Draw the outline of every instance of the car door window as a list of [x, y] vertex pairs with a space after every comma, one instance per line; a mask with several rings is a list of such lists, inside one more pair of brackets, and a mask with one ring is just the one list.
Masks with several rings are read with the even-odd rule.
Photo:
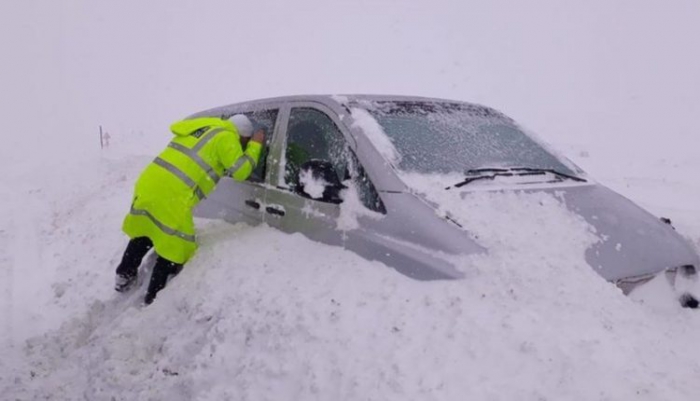
[[294, 192], [302, 196], [309, 197], [299, 189], [299, 170], [302, 165], [311, 160], [317, 160], [329, 162], [340, 181], [352, 180], [356, 187], [361, 201], [369, 209], [380, 212], [385, 214], [385, 208], [376, 190], [345, 139], [339, 128], [328, 115], [317, 109], [300, 107], [291, 109], [287, 132], [287, 139], [285, 153], [285, 165], [284, 174], [285, 184]]
[[[270, 143], [271, 143], [277, 120], [278, 113], [278, 109], [271, 109], [252, 112], [239, 113], [246, 115], [251, 121], [255, 130], [259, 128], [263, 128], [265, 132], [265, 145], [263, 148], [258, 164], [247, 180], [252, 182], [256, 182], [260, 183], [264, 182], [267, 168], [267, 156]], [[227, 118], [231, 116], [227, 116], [222, 118]]]
[[339, 129], [331, 119], [324, 113], [318, 110], [310, 108], [294, 108], [291, 112], [287, 132], [287, 140], [285, 152], [285, 183], [293, 191], [299, 193], [299, 170], [302, 164], [311, 160], [317, 160], [326, 161], [331, 163], [340, 181], [346, 179], [348, 146], [346, 141]]

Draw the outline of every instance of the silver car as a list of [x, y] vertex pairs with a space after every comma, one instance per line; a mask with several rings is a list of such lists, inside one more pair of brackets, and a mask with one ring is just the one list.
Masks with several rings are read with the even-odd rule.
[[[411, 171], [428, 174], [457, 174], [461, 179], [443, 190], [462, 191], [477, 183], [504, 177], [540, 176], [551, 185], [538, 189], [563, 198], [568, 209], [584, 218], [598, 233], [610, 239], [592, 246], [586, 253], [586, 261], [605, 279], [618, 285], [625, 293], [662, 272], [672, 281], [679, 277], [695, 276], [700, 260], [695, 250], [668, 222], [661, 221], [622, 196], [588, 178], [583, 171], [527, 134], [512, 120], [496, 110], [476, 104], [446, 100], [412, 97], [354, 95], [350, 96], [300, 96], [265, 99], [230, 105], [198, 113], [191, 117], [212, 116], [225, 118], [238, 113], [245, 114], [268, 133], [266, 150], [250, 179], [240, 183], [227, 179], [196, 210], [197, 216], [255, 225], [264, 222], [285, 232], [298, 232], [313, 240], [346, 248], [369, 260], [377, 260], [410, 277], [420, 280], [451, 279], [463, 277], [461, 272], [440, 254], [475, 254], [488, 252], [475, 237], [447, 213], [438, 213], [434, 204], [408, 187], [398, 172]], [[369, 213], [349, 219], [343, 215], [344, 190], [351, 184], [357, 195], [352, 199]], [[515, 179], [511, 185], [499, 186], [499, 191], [523, 190]], [[696, 300], [685, 297], [685, 306], [697, 305]]]

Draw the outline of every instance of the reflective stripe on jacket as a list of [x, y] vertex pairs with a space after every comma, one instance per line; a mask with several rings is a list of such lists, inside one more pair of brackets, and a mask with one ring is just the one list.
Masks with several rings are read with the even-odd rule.
[[245, 180], [255, 168], [263, 146], [256, 142], [249, 142], [244, 153], [235, 126], [229, 121], [216, 118], [198, 118], [174, 123], [170, 128], [175, 137], [168, 146], [143, 172], [137, 181], [131, 210], [124, 220], [123, 230], [131, 239], [144, 236], [151, 238], [157, 255], [176, 263], [186, 263], [197, 249], [192, 211], [196, 205], [213, 191], [221, 177], [228, 176], [240, 181]]

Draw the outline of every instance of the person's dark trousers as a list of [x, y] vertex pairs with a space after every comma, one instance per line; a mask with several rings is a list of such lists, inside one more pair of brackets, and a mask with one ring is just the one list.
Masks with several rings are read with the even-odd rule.
[[137, 276], [139, 267], [144, 257], [153, 246], [152, 241], [147, 237], [140, 237], [131, 239], [125, 251], [121, 262], [116, 270], [116, 274], [127, 279], [131, 279]]
[[159, 256], [153, 269], [147, 292], [144, 301], [147, 304], [151, 304], [159, 291], [165, 288], [169, 277], [177, 275], [182, 269], [184, 265], [169, 261]]
[[[131, 240], [127, 246], [121, 262], [116, 271], [117, 275], [121, 276], [132, 281], [138, 274], [138, 269], [144, 257], [153, 246], [152, 241], [146, 237], [139, 237]], [[158, 255], [156, 263], [153, 269], [146, 296], [144, 300], [146, 304], [150, 304], [155, 298], [157, 293], [166, 286], [168, 278], [178, 274], [182, 269], [183, 265], [168, 260]]]

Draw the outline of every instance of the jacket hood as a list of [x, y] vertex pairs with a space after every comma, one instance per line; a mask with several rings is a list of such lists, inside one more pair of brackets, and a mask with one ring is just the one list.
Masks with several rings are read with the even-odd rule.
[[236, 129], [230, 121], [212, 117], [203, 117], [199, 118], [183, 120], [173, 123], [170, 128], [173, 134], [179, 136], [187, 136], [202, 128], [209, 127], [219, 127], [237, 133]]

